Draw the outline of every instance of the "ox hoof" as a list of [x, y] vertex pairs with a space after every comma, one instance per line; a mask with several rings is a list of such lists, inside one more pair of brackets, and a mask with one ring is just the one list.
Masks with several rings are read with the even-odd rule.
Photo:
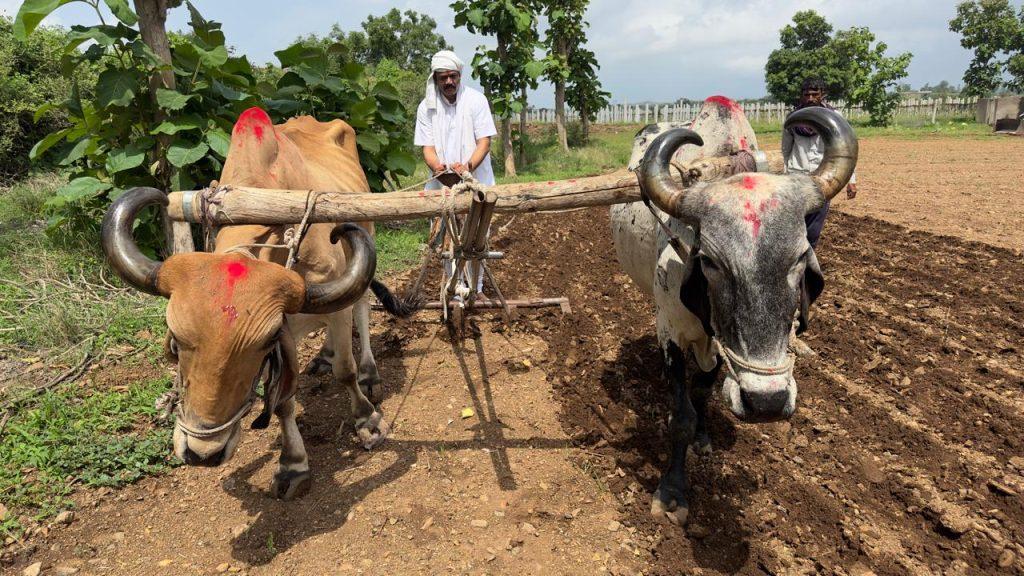
[[326, 359], [322, 356], [317, 356], [310, 361], [303, 370], [301, 374], [313, 376], [318, 376], [332, 373], [332, 366], [329, 360]]
[[357, 423], [357, 434], [361, 443], [366, 450], [370, 450], [385, 440], [389, 433], [389, 425], [384, 421], [381, 412], [375, 411], [371, 416], [361, 423]]
[[654, 494], [651, 506], [651, 515], [658, 521], [667, 521], [676, 526], [682, 527], [686, 522], [689, 511], [689, 506], [685, 499], [682, 495], [676, 496], [671, 495], [659, 488]]
[[697, 437], [691, 446], [692, 446], [694, 453], [699, 456], [710, 456], [712, 453], [712, 446], [710, 438], [707, 433], [697, 434]]
[[281, 471], [275, 474], [271, 487], [271, 494], [279, 500], [288, 501], [301, 497], [309, 491], [311, 484], [311, 477], [310, 473], [307, 469], [306, 471]]

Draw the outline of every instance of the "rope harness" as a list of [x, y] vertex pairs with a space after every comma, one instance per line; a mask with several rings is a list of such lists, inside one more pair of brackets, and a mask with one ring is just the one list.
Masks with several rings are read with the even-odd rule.
[[[251, 425], [251, 429], [264, 429], [268, 427], [273, 411], [281, 401], [289, 399], [280, 397], [280, 380], [283, 373], [284, 358], [279, 338], [273, 349], [264, 359], [259, 370], [253, 380], [246, 398], [239, 410], [226, 422], [213, 428], [197, 428], [189, 424], [183, 415], [181, 398], [185, 389], [179, 374], [176, 378], [173, 389], [160, 397], [157, 401], [157, 410], [165, 413], [167, 417], [173, 412], [178, 427], [188, 436], [199, 439], [212, 438], [230, 429], [251, 412], [257, 398], [262, 398], [263, 408], [261, 413]], [[259, 394], [259, 385], [263, 383], [263, 395]]]
[[320, 193], [312, 190], [307, 191], [305, 212], [300, 224], [287, 229], [283, 235], [284, 242], [280, 244], [262, 243], [240, 244], [227, 249], [224, 253], [240, 253], [255, 259], [255, 254], [249, 249], [256, 248], [279, 249], [288, 249], [288, 254], [285, 265], [286, 269], [292, 269], [298, 259], [298, 251], [302, 241], [310, 226], [309, 219], [313, 212]]

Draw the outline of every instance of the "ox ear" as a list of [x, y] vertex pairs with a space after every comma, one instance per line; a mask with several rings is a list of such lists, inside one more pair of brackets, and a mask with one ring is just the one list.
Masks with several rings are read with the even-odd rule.
[[714, 331], [711, 325], [711, 306], [707, 280], [703, 272], [700, 260], [697, 256], [697, 250], [693, 250], [688, 274], [682, 283], [680, 293], [680, 300], [686, 308], [699, 319], [706, 334], [714, 337]]
[[805, 271], [801, 284], [801, 297], [797, 333], [801, 334], [807, 329], [809, 317], [809, 308], [813, 304], [823, 291], [825, 283], [820, 266], [812, 247], [807, 251]]

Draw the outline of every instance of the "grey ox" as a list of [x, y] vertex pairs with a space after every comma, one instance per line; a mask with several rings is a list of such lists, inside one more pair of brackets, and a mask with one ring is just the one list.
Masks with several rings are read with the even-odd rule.
[[[790, 418], [796, 407], [797, 385], [793, 375], [793, 357], [788, 352], [789, 336], [796, 317], [800, 333], [806, 328], [808, 308], [825, 287], [819, 264], [806, 238], [804, 215], [818, 209], [847, 184], [857, 161], [857, 141], [848, 123], [832, 110], [808, 107], [791, 115], [785, 125], [807, 125], [821, 133], [826, 148], [821, 166], [811, 175], [744, 172], [713, 182], [683, 183], [670, 172], [670, 166], [757, 149], [756, 139], [740, 108], [724, 97], [710, 98], [689, 129], [651, 126], [637, 134], [633, 157], [643, 159], [634, 167], [644, 190], [669, 231], [680, 240], [674, 249], [668, 234], [642, 202], [612, 207], [611, 218], [614, 241], [620, 264], [642, 290], [655, 299], [658, 339], [665, 357], [666, 375], [673, 387], [675, 404], [670, 423], [671, 458], [652, 500], [651, 514], [682, 526], [688, 514], [685, 460], [690, 443], [699, 451], [710, 451], [706, 420], [707, 403], [721, 366], [727, 367], [721, 395], [733, 414], [744, 422], [766, 422]], [[685, 377], [685, 353], [691, 350], [700, 369], [688, 383]]]

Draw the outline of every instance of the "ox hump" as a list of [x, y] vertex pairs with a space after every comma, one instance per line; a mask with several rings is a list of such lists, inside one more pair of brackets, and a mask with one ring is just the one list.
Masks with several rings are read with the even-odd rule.
[[269, 115], [262, 109], [257, 107], [253, 107], [248, 109], [241, 114], [236, 122], [232, 132], [233, 140], [247, 140], [252, 139], [258, 144], [262, 144], [267, 137], [273, 138], [275, 134], [273, 125]]

